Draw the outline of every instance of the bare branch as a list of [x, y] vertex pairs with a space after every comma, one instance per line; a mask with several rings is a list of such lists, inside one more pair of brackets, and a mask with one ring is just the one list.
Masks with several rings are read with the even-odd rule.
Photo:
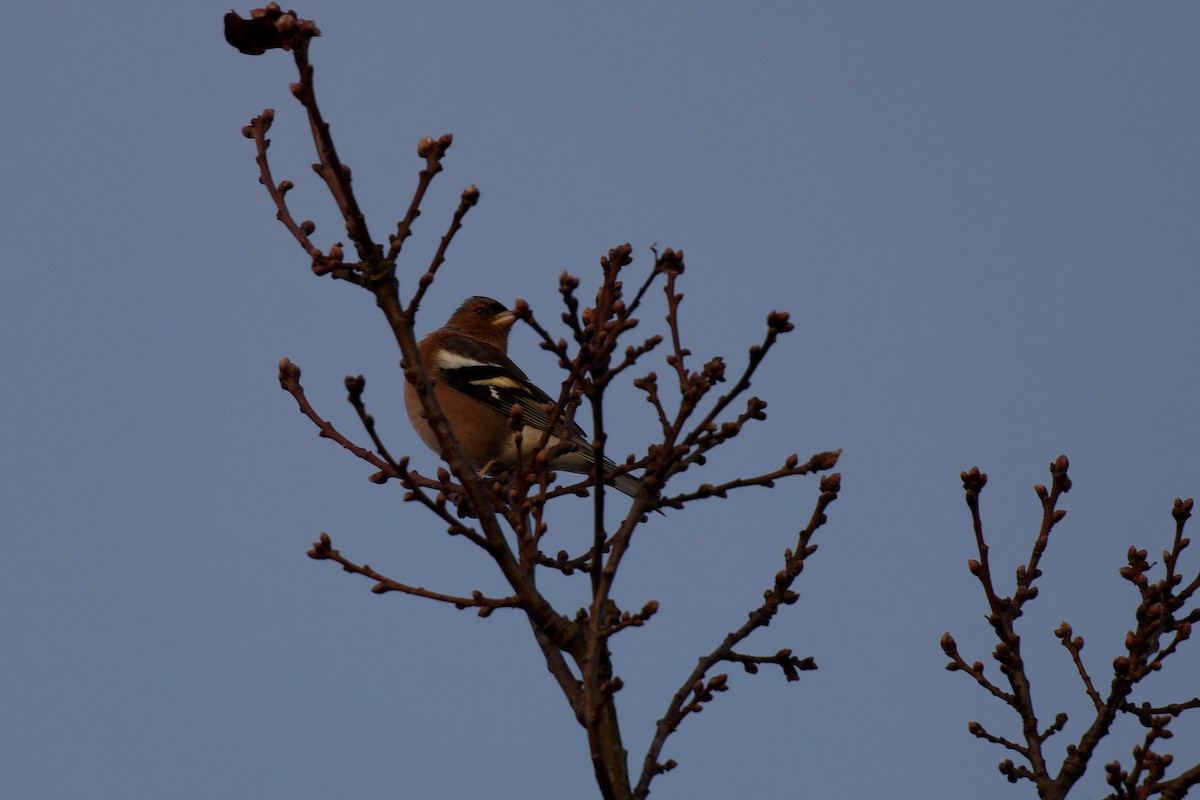
[[319, 431], [320, 436], [336, 442], [359, 458], [375, 466], [381, 472], [390, 477], [401, 477], [385, 459], [355, 444], [336, 430], [332, 424], [318, 415], [307, 399], [299, 380], [301, 375], [300, 367], [284, 357], [279, 363], [279, 379], [281, 387], [295, 398], [301, 412], [312, 421]]
[[[785, 551], [785, 566], [775, 577], [774, 585], [764, 593], [764, 603], [749, 613], [747, 621], [735, 631], [731, 633], [709, 654], [700, 658], [696, 666], [669, 703], [666, 714], [656, 723], [656, 733], [646, 754], [641, 775], [633, 793], [634, 800], [640, 800], [648, 795], [650, 783], [663, 770], [658, 758], [667, 740], [686, 716], [699, 710], [702, 699], [695, 699], [696, 687], [701, 686], [709, 670], [716, 664], [726, 660], [746, 663], [735, 654], [734, 648], [756, 630], [767, 625], [782, 606], [794, 604], [800, 597], [790, 588], [802, 570], [805, 562], [817, 549], [810, 542], [812, 536], [828, 520], [824, 512], [836, 498], [840, 489], [841, 474], [834, 473], [821, 479], [821, 492], [808, 524], [798, 535], [796, 549]], [[815, 669], [815, 662], [808, 658], [798, 660], [794, 669]], [[720, 675], [720, 685], [724, 686], [725, 676]], [[784, 670], [790, 681], [793, 676]]]
[[791, 648], [784, 648], [769, 656], [755, 656], [742, 654], [731, 651], [724, 656], [723, 660], [741, 664], [748, 674], [757, 674], [759, 664], [774, 664], [779, 666], [788, 681], [798, 681], [800, 677], [799, 672], [818, 669], [813, 657], [802, 658], [792, 655]]
[[522, 608], [521, 600], [515, 596], [500, 598], [490, 598], [477, 591], [472, 592], [470, 597], [450, 595], [398, 582], [379, 573], [366, 564], [359, 565], [347, 559], [337, 550], [332, 548], [331, 539], [327, 533], [322, 532], [319, 539], [308, 552], [309, 557], [318, 560], [329, 560], [340, 564], [344, 571], [365, 576], [376, 582], [372, 589], [372, 593], [381, 594], [394, 591], [454, 605], [458, 609], [479, 608], [479, 615], [485, 617], [498, 608]]
[[[1034, 486], [1043, 508], [1043, 520], [1028, 563], [1017, 568], [1015, 596], [1003, 597], [995, 591], [979, 509], [979, 496], [987, 477], [976, 468], [963, 473], [963, 484], [971, 513], [979, 559], [968, 562], [970, 571], [981, 583], [991, 612], [987, 618], [999, 641], [993, 655], [1013, 691], [1005, 692], [984, 677], [982, 663], [966, 664], [948, 632], [942, 639], [943, 650], [953, 659], [946, 668], [967, 673], [994, 696], [1011, 706], [1022, 721], [1023, 746], [986, 732], [976, 722], [970, 725], [972, 734], [1020, 753], [1030, 766], [1019, 766], [1006, 759], [999, 767], [1010, 781], [1028, 779], [1036, 783], [1041, 798], [1063, 798], [1082, 777], [1100, 741], [1107, 736], [1118, 713], [1133, 713], [1148, 729], [1142, 743], [1133, 748], [1133, 764], [1127, 772], [1117, 760], [1105, 766], [1106, 780], [1114, 790], [1113, 798], [1149, 797], [1181, 785], [1162, 781], [1173, 757], [1155, 751], [1158, 742], [1170, 738], [1169, 722], [1185, 710], [1200, 706], [1200, 698], [1159, 708], [1131, 703], [1128, 699], [1139, 681], [1161, 668], [1164, 660], [1190, 637], [1192, 612], [1180, 614], [1189, 596], [1174, 590], [1184, 580], [1177, 570], [1178, 555], [1188, 543], [1181, 533], [1191, 510], [1191, 501], [1175, 500], [1176, 532], [1171, 550], [1163, 552], [1166, 576], [1157, 582], [1150, 579], [1146, 551], [1131, 547], [1121, 576], [1136, 587], [1142, 599], [1135, 611], [1136, 628], [1126, 635], [1126, 654], [1115, 659], [1107, 697], [1100, 693], [1082, 658], [1084, 642], [1065, 621], [1054, 632], [1068, 652], [1096, 714], [1075, 744], [1068, 744], [1062, 764], [1053, 775], [1043, 753], [1043, 742], [1066, 728], [1067, 715], [1059, 713], [1050, 727], [1039, 729], [1030, 690], [1030, 679], [1020, 652], [1021, 640], [1014, 628], [1025, 603], [1037, 597], [1035, 582], [1041, 575], [1039, 564], [1047, 546], [1051, 530], [1067, 513], [1055, 507], [1059, 498], [1071, 488], [1066, 457], [1061, 455], [1051, 466], [1052, 487]], [[1167, 645], [1159, 644], [1165, 635], [1173, 636]]]

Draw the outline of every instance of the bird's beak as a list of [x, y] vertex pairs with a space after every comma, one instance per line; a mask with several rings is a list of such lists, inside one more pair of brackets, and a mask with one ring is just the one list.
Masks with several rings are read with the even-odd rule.
[[491, 324], [499, 330], [504, 331], [508, 330], [517, 320], [516, 315], [511, 311], [506, 310], [498, 314], [492, 319]]

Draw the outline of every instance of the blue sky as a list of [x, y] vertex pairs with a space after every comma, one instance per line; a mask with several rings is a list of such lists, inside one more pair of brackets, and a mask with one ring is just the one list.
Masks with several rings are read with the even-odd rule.
[[[952, 630], [968, 659], [988, 657], [983, 598], [964, 567], [974, 552], [958, 472], [976, 464], [992, 476], [982, 502], [998, 575], [1025, 559], [1041, 512], [1031, 488], [1059, 452], [1070, 455], [1075, 486], [1046, 560], [1042, 595], [1022, 621], [1042, 719], [1067, 710], [1076, 737], [1088, 703], [1052, 630], [1065, 618], [1086, 641], [1089, 665], [1102, 674], [1131, 626], [1132, 591], [1116, 574], [1131, 543], [1157, 553], [1170, 542], [1172, 498], [1198, 494], [1197, 360], [1200, 233], [1200, 9], [1187, 3], [763, 3], [717, 8], [677, 2], [588, 4], [312, 2], [296, 9], [326, 33], [312, 49], [323, 106], [378, 238], [403, 214], [416, 177], [416, 139], [453, 131], [456, 140], [407, 249], [403, 285], [424, 268], [466, 184], [483, 191], [426, 303], [428, 329], [469, 294], [526, 299], [545, 322], [554, 320], [561, 270], [594, 282], [600, 254], [628, 240], [642, 269], [654, 244], [686, 250], [684, 333], [693, 352], [741, 364], [772, 308], [790, 311], [796, 324], [753, 385], [770, 415], [683, 484], [750, 474], [799, 454], [842, 447], [843, 492], [798, 587], [803, 597], [753, 643], [763, 653], [789, 646], [821, 665], [797, 684], [731, 670], [733, 685], [667, 745], [681, 768], [654, 783], [655, 799], [778, 794], [861, 797], [1030, 798], [994, 771], [1004, 753], [967, 735], [968, 719], [1015, 737], [1018, 722], [962, 676], [946, 673], [937, 638]], [[242, 126], [266, 106], [278, 110], [271, 155], [297, 215], [314, 219], [322, 246], [338, 238], [335, 212], [307, 165], [313, 160], [287, 56], [243, 57], [222, 41], [223, 3], [29, 3], [0, 31], [0, 146], [8, 276], [0, 301], [3, 509], [0, 794], [12, 798], [366, 797], [594, 797], [585, 741], [516, 613], [489, 618], [368, 591], [369, 584], [304, 556], [323, 529], [345, 553], [400, 579], [455, 593], [500, 586], [487, 562], [313, 431], [275, 381], [278, 358], [299, 362], [316, 407], [357, 437], [341, 377], [365, 373], [368, 401], [390, 445], [429, 471], [436, 462], [406, 425], [395, 347], [365, 292], [314, 278], [262, 192]], [[817, 495], [814, 479], [653, 519], [625, 565], [616, 600], [631, 608], [659, 599], [659, 616], [615, 641], [626, 747], [639, 754], [682, 676], [759, 600]], [[654, 433], [650, 408], [628, 387], [615, 393], [610, 444], [623, 455]], [[1161, 703], [1199, 694], [1200, 656], [1189, 647], [1146, 688]], [[1102, 763], [1127, 756], [1137, 730], [1124, 723], [1076, 793], [1103, 796]], [[511, 351], [543, 386], [556, 381], [554, 364], [519, 327]], [[1200, 755], [1200, 721], [1182, 719], [1171, 749], [1188, 766]], [[555, 533], [568, 550], [589, 537], [567, 511]], [[583, 601], [571, 583], [548, 581], [548, 591], [570, 612]]]

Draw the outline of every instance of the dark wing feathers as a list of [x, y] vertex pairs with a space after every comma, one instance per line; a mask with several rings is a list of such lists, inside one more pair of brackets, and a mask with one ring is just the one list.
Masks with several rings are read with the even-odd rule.
[[[445, 345], [454, 356], [437, 368], [441, 379], [447, 385], [476, 399], [507, 417], [515, 404], [521, 406], [523, 424], [544, 431], [550, 426], [546, 406], [556, 401], [531, 382], [525, 374], [499, 349], [473, 338], [462, 336], [448, 337]], [[612, 485], [627, 495], [636, 496], [641, 486], [640, 481], [634, 476], [623, 474], [612, 479]], [[580, 452], [590, 454], [592, 450], [581, 426], [572, 423], [572, 438], [578, 445]], [[604, 467], [607, 473], [618, 468], [610, 458], [604, 458]], [[561, 420], [555, 432], [563, 430]]]
[[[454, 337], [453, 343], [455, 352], [464, 359], [463, 363], [438, 370], [445, 384], [486, 404], [505, 416], [509, 415], [514, 405], [520, 405], [524, 424], [544, 431], [549, 425], [546, 404], [556, 402], [547, 393], [532, 383], [519, 367], [497, 350], [468, 337]], [[585, 434], [578, 424], [572, 424], [572, 436], [586, 442]], [[561, 430], [561, 421], [557, 429]]]

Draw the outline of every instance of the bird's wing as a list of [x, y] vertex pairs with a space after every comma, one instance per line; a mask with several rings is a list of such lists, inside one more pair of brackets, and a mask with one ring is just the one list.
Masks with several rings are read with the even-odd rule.
[[[521, 406], [523, 424], [545, 431], [550, 425], [546, 405], [555, 402], [549, 395], [530, 381], [523, 371], [498, 349], [470, 337], [455, 336], [447, 339], [433, 366], [437, 369], [445, 385], [470, 396], [508, 417], [514, 405]], [[576, 424], [572, 424], [572, 438], [586, 444], [585, 432]], [[557, 427], [561, 431], [561, 421]]]

